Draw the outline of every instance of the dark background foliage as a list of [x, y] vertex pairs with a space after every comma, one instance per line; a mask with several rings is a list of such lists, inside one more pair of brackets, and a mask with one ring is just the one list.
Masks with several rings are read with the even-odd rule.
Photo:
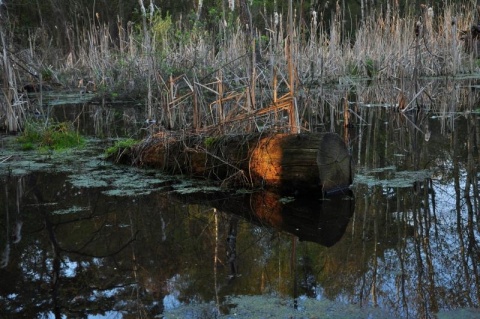
[[[6, 0], [4, 4], [4, 20], [14, 34], [16, 43], [25, 46], [35, 33], [42, 32], [46, 34], [56, 47], [68, 52], [75, 46], [76, 32], [93, 25], [106, 26], [110, 29], [110, 33], [114, 38], [118, 32], [118, 23], [125, 25], [130, 22], [140, 28], [141, 22], [140, 0], [48, 0], [44, 1], [36, 0]], [[228, 0], [204, 0], [200, 6], [199, 1], [181, 0], [144, 0], [144, 6], [148, 9], [151, 4], [164, 16], [170, 15], [174, 21], [181, 23], [183, 27], [191, 27], [195, 24], [202, 26], [213, 32], [223, 20], [234, 21], [238, 19], [243, 24], [249, 24], [250, 18], [254, 28], [263, 32], [264, 28], [272, 27], [272, 17], [274, 12], [278, 12], [285, 20], [288, 12], [288, 0], [239, 0], [235, 1], [235, 10], [230, 12]], [[293, 3], [296, 18], [300, 28], [309, 29], [313, 10], [317, 12], [318, 20], [327, 29], [333, 16], [339, 11], [347, 33], [352, 32], [361, 21], [363, 17], [383, 15], [389, 10], [397, 10], [400, 14], [411, 13], [419, 16], [421, 1], [391, 0], [372, 1], [368, 0], [341, 0], [336, 2], [331, 0], [298, 0]], [[447, 2], [423, 3], [439, 12]], [[453, 3], [461, 1], [449, 1]], [[465, 1], [465, 5], [471, 4]]]

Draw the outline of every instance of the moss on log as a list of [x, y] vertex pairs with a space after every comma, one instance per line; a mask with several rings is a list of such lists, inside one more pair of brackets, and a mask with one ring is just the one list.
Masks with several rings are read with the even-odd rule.
[[170, 174], [180, 174], [222, 181], [227, 186], [241, 185], [245, 186], [273, 188], [289, 192], [319, 190], [327, 192], [348, 188], [352, 180], [351, 158], [346, 145], [338, 135], [333, 133], [308, 133], [306, 134], [258, 134], [227, 136], [218, 137], [186, 136], [176, 138], [171, 135], [158, 135], [151, 137], [118, 157], [117, 161], [123, 163], [158, 168]]

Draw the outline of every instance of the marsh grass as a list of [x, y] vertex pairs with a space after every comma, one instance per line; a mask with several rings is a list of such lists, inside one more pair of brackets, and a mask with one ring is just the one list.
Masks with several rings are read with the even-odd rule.
[[141, 141], [129, 138], [127, 139], [123, 139], [115, 142], [111, 147], [107, 148], [105, 152], [105, 156], [108, 158], [113, 158], [120, 157], [122, 152], [126, 149], [132, 148], [140, 142]]
[[0, 123], [3, 122], [5, 127], [8, 132], [17, 132], [21, 127], [25, 114], [24, 102], [18, 93], [17, 90], [18, 73], [15, 72], [14, 64], [11, 60], [7, 45], [6, 33], [3, 27], [3, 19], [0, 15], [0, 44], [2, 49], [1, 54], [0, 70], [2, 74], [0, 78], [0, 82], [2, 84], [0, 99]]
[[[306, 131], [312, 130], [328, 121], [339, 119], [344, 109], [344, 100], [355, 103], [367, 99], [363, 92], [371, 92], [368, 81], [379, 81], [390, 84], [392, 90], [376, 93], [383, 102], [397, 105], [400, 92], [410, 106], [417, 107], [429, 92], [428, 85], [422, 82], [425, 77], [455, 76], [477, 72], [478, 64], [474, 56], [466, 53], [463, 42], [459, 38], [460, 30], [469, 30], [473, 22], [474, 7], [449, 5], [432, 17], [426, 8], [422, 8], [421, 19], [410, 12], [402, 17], [396, 7], [367, 16], [352, 34], [347, 34], [340, 23], [342, 15], [338, 10], [326, 29], [323, 19], [314, 17], [308, 30], [297, 20], [293, 20], [291, 47], [287, 49], [288, 29], [280, 14], [280, 19], [265, 17], [266, 29], [245, 33], [238, 23], [219, 24], [217, 32], [209, 32], [197, 24], [191, 27], [181, 21], [173, 21], [168, 16], [164, 18], [157, 12], [147, 12], [142, 27], [121, 21], [114, 27], [93, 21], [90, 27], [74, 30], [74, 45], [66, 57], [56, 55], [56, 51], [49, 57], [42, 56], [43, 64], [58, 71], [54, 72], [66, 86], [76, 87], [80, 77], [96, 84], [97, 94], [105, 103], [114, 98], [140, 100], [148, 121], [155, 121], [159, 129], [226, 134], [272, 129], [287, 131], [293, 124], [289, 115], [294, 107], [298, 113], [300, 129]], [[46, 45], [48, 38], [38, 40], [39, 45]], [[421, 23], [420, 33], [416, 33], [417, 22]], [[289, 64], [293, 66], [293, 77], [289, 72]], [[111, 35], [113, 28], [118, 36]]]
[[76, 147], [81, 147], [85, 142], [84, 138], [79, 133], [75, 131], [72, 124], [65, 122], [53, 124], [45, 126], [44, 123], [40, 123], [29, 121], [25, 125], [22, 135], [17, 138], [17, 140], [21, 145], [24, 150], [63, 150]]

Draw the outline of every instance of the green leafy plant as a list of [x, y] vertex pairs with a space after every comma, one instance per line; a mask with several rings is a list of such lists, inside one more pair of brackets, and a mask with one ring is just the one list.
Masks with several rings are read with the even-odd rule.
[[24, 142], [26, 143], [22, 143], [22, 149], [26, 151], [31, 150], [32, 150], [36, 147], [35, 146], [32, 142]]
[[172, 20], [170, 15], [166, 15], [165, 17], [162, 17], [161, 12], [157, 11], [154, 16], [152, 20], [152, 30], [154, 35], [157, 42], [157, 43], [161, 45], [164, 39], [165, 39], [172, 28], [173, 24]]
[[361, 73], [360, 72], [359, 68], [357, 64], [353, 62], [349, 62], [347, 66], [348, 74], [353, 76], [357, 76]]
[[53, 80], [54, 76], [54, 72], [53, 71], [50, 67], [46, 67], [41, 70], [42, 78], [45, 81], [49, 81]]
[[378, 72], [378, 70], [375, 61], [371, 58], [367, 58], [365, 62], [364, 63], [365, 69], [368, 76], [371, 77], [375, 76]]
[[205, 137], [204, 143], [207, 148], [212, 146], [217, 139], [214, 137], [207, 137], [206, 139]]

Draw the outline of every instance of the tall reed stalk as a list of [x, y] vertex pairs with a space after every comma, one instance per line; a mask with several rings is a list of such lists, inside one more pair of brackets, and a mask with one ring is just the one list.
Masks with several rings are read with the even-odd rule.
[[[397, 5], [388, 6], [384, 11], [373, 13], [365, 6], [362, 11], [362, 22], [349, 39], [345, 32], [343, 20], [346, 14], [339, 5], [326, 30], [322, 14], [313, 11], [308, 37], [299, 33], [305, 28], [292, 12], [286, 24], [280, 13], [266, 18], [266, 30], [245, 31], [237, 22], [219, 26], [221, 37], [200, 28], [197, 24], [189, 29], [180, 21], [173, 22], [161, 16], [151, 4], [146, 10], [143, 0], [139, 0], [142, 16], [142, 29], [136, 29], [130, 22], [118, 21], [117, 26], [119, 37], [115, 38], [110, 34], [111, 26], [102, 24], [93, 17], [90, 28], [74, 30], [76, 35], [77, 51], [70, 54], [68, 59], [55, 59], [57, 64], [66, 61], [60, 68], [73, 76], [87, 76], [96, 82], [104, 95], [114, 91], [121, 96], [132, 96], [145, 101], [145, 118], [157, 120], [158, 126], [168, 129], [175, 129], [212, 132], [218, 124], [222, 124], [222, 134], [274, 127], [286, 131], [311, 130], [324, 121], [327, 114], [335, 119], [342, 119], [343, 109], [351, 111], [345, 98], [356, 82], [368, 79], [396, 83], [383, 93], [382, 101], [397, 104], [400, 89], [408, 104], [414, 98], [423, 103], [422, 93], [429, 91], [429, 84], [421, 80], [426, 76], [452, 76], [475, 71], [476, 67], [458, 37], [459, 31], [469, 29], [474, 17], [453, 5], [447, 6], [440, 15], [423, 8], [421, 21], [423, 32], [417, 36], [415, 30], [418, 20], [412, 13], [402, 16]], [[8, 115], [9, 129], [18, 129], [18, 111], [14, 110], [16, 86], [2, 31], [4, 82], [8, 87], [4, 91], [5, 101], [2, 105]], [[356, 103], [373, 92], [366, 86], [356, 90]], [[333, 83], [344, 88], [327, 92], [324, 88]], [[410, 87], [408, 79], [413, 79], [417, 86]], [[398, 89], [397, 81], [405, 83]]]
[[2, 94], [0, 97], [0, 120], [3, 120], [6, 128], [8, 132], [17, 132], [20, 128], [25, 114], [24, 105], [19, 96], [17, 88], [16, 76], [10, 58], [10, 53], [8, 49], [8, 45], [5, 32], [3, 17], [0, 12], [0, 43], [2, 47], [2, 63], [3, 75], [1, 80], [3, 84], [2, 89]]

